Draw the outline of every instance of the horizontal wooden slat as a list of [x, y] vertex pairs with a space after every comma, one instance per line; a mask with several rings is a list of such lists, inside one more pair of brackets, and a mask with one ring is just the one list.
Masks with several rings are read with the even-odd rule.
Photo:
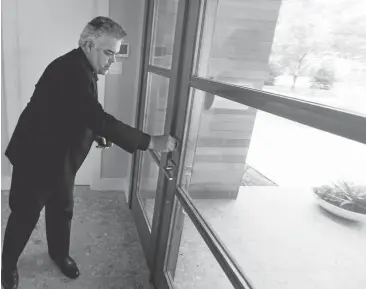
[[229, 149], [225, 147], [197, 147], [195, 153], [197, 155], [211, 155], [215, 154], [220, 155], [233, 155], [244, 156], [247, 154], [248, 150], [248, 148], [241, 148], [243, 147], [237, 148], [231, 148]]
[[248, 110], [235, 109], [231, 109], [229, 114], [227, 113], [227, 109], [214, 108], [209, 110], [208, 114], [210, 114], [211, 118], [210, 122], [213, 123], [235, 123], [244, 126], [251, 126], [255, 121], [256, 114], [254, 113], [248, 114]]
[[238, 194], [238, 188], [239, 187], [228, 184], [191, 184], [189, 188], [189, 194], [191, 198], [196, 199], [233, 199], [235, 200]]
[[[195, 161], [194, 168], [197, 172], [208, 170], [207, 169], [212, 172], [221, 172], [229, 170], [235, 171], [238, 170], [244, 170], [244, 164], [231, 163], [225, 164], [218, 166], [214, 166], [212, 165], [208, 166], [204, 163], [198, 162], [196, 163]], [[217, 181], [220, 181], [218, 178]]]
[[247, 120], [244, 118], [237, 118], [236, 121], [231, 118], [230, 119], [223, 121], [222, 121], [215, 119], [209, 123], [212, 130], [219, 130], [226, 129], [230, 131], [239, 129], [241, 131], [245, 129], [247, 129], [251, 131], [253, 129], [253, 125], [256, 121], [253, 119]]
[[189, 193], [190, 195], [192, 191], [205, 191], [206, 193], [207, 194], [213, 191], [220, 192], [228, 191], [232, 191], [234, 192], [238, 190], [238, 186], [237, 185], [233, 185], [221, 183], [217, 182], [217, 183], [196, 184], [192, 184], [192, 182], [189, 187]]
[[196, 154], [195, 158], [195, 162], [201, 162], [208, 163], [212, 163], [211, 165], [215, 165], [213, 163], [220, 163], [218, 164], [225, 163], [237, 163], [244, 164], [246, 159], [246, 155], [224, 155], [214, 154], [208, 155], [210, 154], [204, 155], [200, 155]]
[[229, 127], [233, 126], [232, 125], [236, 126], [249, 127], [253, 127], [254, 122], [255, 124], [255, 119], [249, 119], [244, 116], [240, 115], [236, 115], [239, 117], [234, 118], [235, 115], [234, 115], [229, 118], [231, 119], [225, 119], [224, 117], [218, 118], [216, 117], [214, 121], [211, 122], [214, 127], [217, 124], [223, 125]]
[[216, 26], [216, 27], [213, 38], [213, 43], [217, 42], [216, 41], [216, 38], [220, 39], [221, 38], [229, 38], [229, 34], [230, 35], [230, 39], [235, 40], [249, 41], [253, 41], [268, 42], [273, 40], [274, 33], [275, 29], [265, 30], [249, 30], [244, 26], [240, 27], [239, 29], [236, 27], [228, 27], [224, 25], [220, 25], [222, 26]]
[[253, 60], [243, 59], [237, 57], [231, 58], [232, 59], [223, 57], [221, 58], [215, 58], [210, 60], [210, 69], [216, 69], [220, 67], [224, 67], [231, 70], [231, 69], [235, 70], [240, 69], [243, 71], [267, 71], [268, 69], [268, 62], [264, 60], [256, 60], [258, 59]]
[[269, 1], [263, 0], [234, 0], [236, 1], [230, 0], [231, 1], [226, 0], [225, 2], [220, 3], [219, 9], [223, 9], [220, 7], [223, 7], [231, 9], [244, 9], [242, 10], [251, 9], [260, 9], [264, 11], [274, 11], [278, 11], [282, 0], [273, 0]]
[[[224, 21], [228, 18], [235, 17], [239, 18], [243, 20], [245, 19], [252, 20], [273, 21], [274, 23], [277, 19], [277, 13], [274, 12], [274, 10], [271, 11], [255, 8], [239, 7], [241, 8], [226, 6], [228, 5], [222, 5], [221, 7], [219, 6], [218, 14], [217, 17], [217, 21]], [[237, 16], [236, 15], [241, 15], [239, 16], [241, 17]]]
[[246, 126], [242, 124], [238, 123], [233, 123], [229, 125], [225, 123], [213, 123], [210, 125], [210, 129], [209, 132], [208, 130], [206, 135], [209, 136], [215, 137], [217, 135], [223, 137], [223, 138], [233, 136], [233, 138], [238, 138], [245, 139], [251, 135], [253, 128], [252, 126]]
[[[228, 172], [220, 172], [222, 173], [216, 172], [208, 174], [202, 174], [202, 173], [195, 175], [192, 176], [191, 180], [191, 184], [200, 184], [204, 185], [218, 183], [224, 185], [226, 184], [231, 185], [235, 184], [237, 186], [236, 189], [239, 190], [240, 185], [243, 174], [239, 175], [234, 173], [231, 173], [227, 171]], [[217, 181], [218, 182], [213, 181], [216, 179], [216, 180], [220, 179], [222, 180], [221, 182]]]
[[258, 31], [274, 31], [276, 22], [274, 21], [265, 21], [246, 19], [241, 19], [239, 18], [234, 17], [230, 18], [225, 18], [225, 24], [228, 30], [231, 26], [236, 28], [240, 27], [241, 30]]
[[[244, 121], [245, 120], [250, 120], [255, 116], [256, 112], [256, 111], [251, 108], [247, 109], [231, 109], [219, 108], [213, 107], [215, 108], [210, 109], [210, 113], [215, 114], [215, 119], [218, 119], [223, 116], [225, 119], [229, 119], [239, 118]], [[240, 104], [236, 106], [240, 108]]]
[[272, 45], [272, 41], [256, 41], [252, 39], [251, 41], [235, 38], [230, 38], [230, 35], [227, 35], [223, 37], [215, 37], [214, 44], [216, 44], [212, 47], [216, 50], [220, 48], [223, 53], [222, 57], [226, 57], [224, 53], [227, 49], [229, 51], [230, 47], [222, 46], [219, 44], [224, 44], [229, 43], [234, 49], [238, 49], [238, 48], [242, 49], [251, 50], [258, 50], [258, 49], [267, 51]]
[[[229, 143], [236, 141], [243, 141], [240, 143], [244, 144], [247, 139], [250, 139], [252, 131], [251, 130], [241, 131], [234, 131], [236, 130], [231, 131], [224, 129], [220, 130], [202, 130], [200, 131], [199, 146], [201, 146], [201, 141], [203, 137], [207, 140], [213, 140], [214, 144], [217, 139], [224, 139], [225, 141], [224, 142], [218, 141], [220, 142], [216, 142], [216, 146], [220, 147], [222, 143], [228, 144]], [[233, 144], [234, 148], [237, 145]]]
[[[210, 61], [215, 61], [215, 58], [220, 58], [224, 57], [225, 54], [227, 58], [253, 59], [262, 60], [268, 59], [271, 52], [271, 48], [270, 46], [266, 47], [260, 47], [256, 48], [248, 47], [243, 47], [242, 46], [240, 50], [238, 50], [227, 43], [222, 43], [221, 47], [213, 47], [212, 50], [212, 56]], [[253, 78], [252, 76], [248, 75], [249, 78]]]
[[197, 142], [197, 146], [200, 147], [231, 147], [229, 148], [236, 147], [245, 147], [249, 146], [250, 140], [248, 139], [232, 139], [214, 138], [200, 137]]

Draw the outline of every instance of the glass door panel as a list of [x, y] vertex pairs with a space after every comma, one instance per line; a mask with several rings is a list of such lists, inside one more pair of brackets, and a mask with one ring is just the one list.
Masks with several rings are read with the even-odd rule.
[[141, 176], [138, 190], [137, 195], [144, 211], [145, 216], [148, 223], [149, 230], [151, 231], [151, 228], [153, 220], [153, 215], [155, 204], [156, 191], [158, 183], [159, 169], [158, 165], [152, 157], [149, 152], [144, 152], [142, 159], [142, 165]]
[[[137, 182], [136, 187], [132, 193], [132, 209], [142, 244], [149, 266], [152, 266], [152, 252], [151, 247], [154, 216], [154, 211], [156, 204], [156, 200], [159, 183], [159, 168], [161, 155], [160, 155], [149, 150], [142, 153], [141, 157], [135, 165], [138, 169]], [[144, 111], [140, 111], [143, 115], [143, 121], [142, 130], [151, 135], [162, 135], [164, 132], [169, 91], [169, 79], [152, 73], [148, 73], [147, 78], [146, 95]]]
[[[167, 106], [169, 85], [169, 79], [149, 72], [148, 79], [148, 89], [146, 97], [146, 105], [144, 121], [144, 131], [151, 135], [160, 135], [164, 133], [165, 119]], [[159, 173], [159, 166], [150, 154], [149, 152], [144, 152], [142, 160], [140, 183], [137, 192], [137, 194], [143, 207], [144, 213], [148, 221], [149, 229], [151, 229], [155, 204], [156, 191]]]
[[150, 64], [156, 66], [163, 67], [169, 69], [171, 68], [173, 51], [173, 46], [175, 34], [175, 26], [177, 17], [178, 7], [178, 0], [156, 0], [155, 3], [155, 9], [153, 35], [153, 40], [150, 52]]

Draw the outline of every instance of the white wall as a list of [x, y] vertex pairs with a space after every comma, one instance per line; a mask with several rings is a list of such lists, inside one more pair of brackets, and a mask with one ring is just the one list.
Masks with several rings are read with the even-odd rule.
[[[8, 127], [6, 115], [6, 102], [4, 90], [3, 79], [3, 74], [1, 74], [2, 79], [1, 92], [1, 172], [2, 176], [6, 177], [10, 177], [11, 173], [11, 166], [4, 154], [6, 147], [9, 141], [8, 131]], [[3, 61], [1, 64], [3, 65]], [[3, 67], [2, 70], [3, 72]]]
[[[5, 107], [6, 117], [5, 122], [8, 129], [8, 136], [11, 136], [20, 114], [28, 102], [33, 92], [35, 85], [45, 68], [52, 60], [77, 47], [79, 36], [86, 23], [96, 16], [101, 15], [108, 16], [109, 10], [109, 1], [101, 0], [31, 0], [2, 0], [2, 47], [3, 75], [4, 95], [5, 99], [2, 103]], [[78, 173], [77, 182], [83, 184], [89, 182], [94, 164], [96, 152], [94, 150]], [[7, 166], [7, 159], [2, 154], [2, 168]], [[7, 146], [7, 140], [2, 133], [4, 142], [1, 147]], [[100, 84], [104, 84], [103, 78]], [[9, 175], [2, 175], [3, 178]]]

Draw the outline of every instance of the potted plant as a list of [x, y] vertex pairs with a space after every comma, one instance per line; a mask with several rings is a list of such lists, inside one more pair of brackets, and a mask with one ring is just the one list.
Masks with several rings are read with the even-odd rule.
[[332, 213], [343, 218], [355, 221], [366, 221], [366, 188], [361, 186], [354, 185], [344, 181], [340, 181], [331, 185], [326, 185], [314, 188], [312, 189], [317, 197], [318, 202], [323, 208]]

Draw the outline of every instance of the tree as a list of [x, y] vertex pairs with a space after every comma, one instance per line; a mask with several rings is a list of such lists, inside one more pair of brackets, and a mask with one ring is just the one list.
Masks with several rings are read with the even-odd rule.
[[292, 89], [294, 89], [296, 84], [297, 78], [302, 75], [307, 74], [313, 63], [324, 56], [332, 54], [333, 36], [331, 25], [324, 16], [327, 12], [321, 9], [316, 1], [286, 1], [284, 0], [282, 4], [275, 34], [270, 61], [272, 65], [276, 64], [280, 66], [283, 72], [292, 76]]

